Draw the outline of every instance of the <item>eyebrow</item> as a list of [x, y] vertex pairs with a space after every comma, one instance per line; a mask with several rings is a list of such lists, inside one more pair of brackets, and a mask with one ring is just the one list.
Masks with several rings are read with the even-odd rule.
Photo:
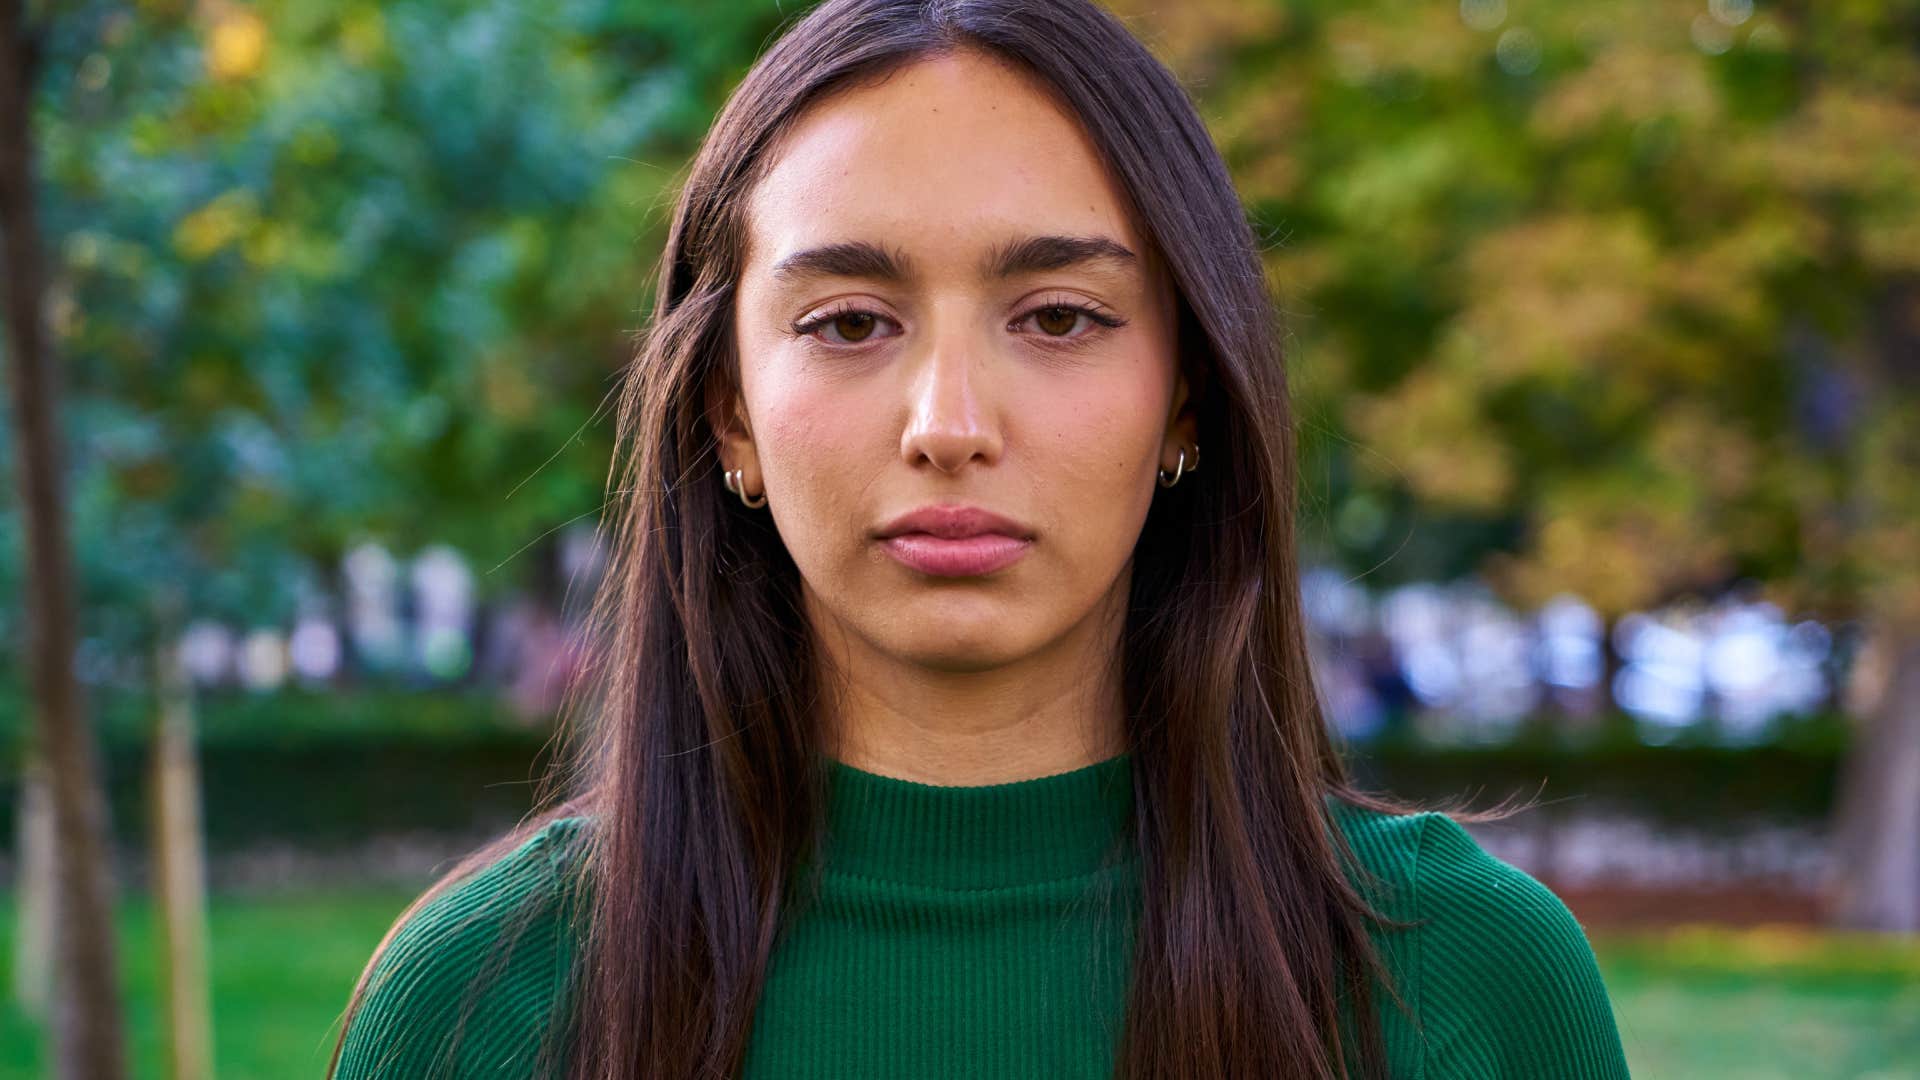
[[[1020, 238], [995, 247], [982, 261], [981, 277], [991, 279], [1005, 279], [1023, 274], [1096, 264], [1130, 268], [1139, 262], [1133, 250], [1106, 236], [1037, 235]], [[847, 241], [810, 248], [788, 255], [773, 267], [771, 275], [781, 281], [815, 277], [856, 277], [898, 282], [908, 281], [917, 274], [913, 261], [904, 252], [892, 251], [866, 241]]]

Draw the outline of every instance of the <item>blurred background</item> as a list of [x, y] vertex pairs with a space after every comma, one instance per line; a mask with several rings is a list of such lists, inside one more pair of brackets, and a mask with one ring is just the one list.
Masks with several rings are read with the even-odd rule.
[[[8, 499], [0, 504], [0, 876], [1, 1078], [319, 1076], [354, 978], [399, 910], [455, 855], [508, 827], [528, 806], [602, 554], [597, 535], [613, 432], [603, 400], [643, 318], [674, 183], [727, 92], [800, 3], [527, 0], [0, 2], [0, 234], [5, 238]], [[1910, 0], [1185, 0], [1111, 5], [1188, 84], [1235, 173], [1283, 307], [1302, 440], [1306, 593], [1328, 713], [1369, 783], [1417, 799], [1538, 797], [1539, 807], [1475, 835], [1561, 894], [1594, 940], [1636, 1077], [1920, 1078], [1920, 4]]]

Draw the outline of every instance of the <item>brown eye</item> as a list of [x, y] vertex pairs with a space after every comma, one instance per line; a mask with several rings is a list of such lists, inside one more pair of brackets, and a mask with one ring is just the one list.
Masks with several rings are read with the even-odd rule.
[[[833, 321], [836, 328], [840, 330], [843, 338], [848, 341], [860, 341], [870, 334], [874, 323], [873, 314], [865, 312], [848, 312], [836, 317]], [[858, 329], [849, 330], [850, 326]]]
[[891, 321], [884, 316], [863, 309], [843, 308], [819, 315], [807, 321], [795, 324], [790, 330], [795, 336], [807, 339], [815, 346], [832, 350], [848, 350], [869, 340], [885, 340], [884, 336], [875, 337], [874, 331], [878, 323]]
[[1035, 313], [1036, 325], [1051, 336], [1063, 336], [1071, 332], [1077, 321], [1079, 310], [1071, 307], [1056, 306], [1041, 309]]

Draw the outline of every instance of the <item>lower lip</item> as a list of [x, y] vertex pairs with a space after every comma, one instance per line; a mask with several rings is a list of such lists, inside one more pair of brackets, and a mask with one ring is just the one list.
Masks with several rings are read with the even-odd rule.
[[910, 568], [932, 575], [953, 577], [983, 575], [1006, 567], [1022, 558], [1031, 546], [1031, 541], [1000, 534], [983, 534], [962, 538], [940, 538], [927, 533], [906, 533], [882, 540], [883, 547], [896, 559]]

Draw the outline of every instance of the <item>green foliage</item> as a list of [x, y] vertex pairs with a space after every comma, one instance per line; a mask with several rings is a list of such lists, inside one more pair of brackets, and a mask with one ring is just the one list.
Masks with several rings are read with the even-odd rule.
[[[550, 760], [552, 724], [521, 722], [496, 694], [474, 691], [424, 693], [382, 689], [207, 693], [199, 704], [199, 785], [206, 844], [214, 852], [293, 844], [307, 851], [348, 849], [373, 837], [415, 831], [458, 836], [503, 829], [532, 805], [539, 777]], [[143, 694], [115, 694], [98, 701], [104, 782], [115, 833], [139, 843], [151, 828], [152, 698]], [[23, 693], [0, 693], [0, 851], [12, 848], [26, 697]]]
[[[601, 2], [328, 4], [275, 0], [257, 5], [69, 4], [50, 21], [37, 117], [55, 344], [65, 368], [67, 461], [88, 635], [128, 653], [144, 641], [148, 593], [160, 582], [185, 589], [190, 612], [245, 622], [283, 623], [303, 592], [327, 587], [345, 547], [369, 536], [406, 551], [433, 540], [458, 545], [483, 568], [483, 593], [518, 583], [491, 573], [550, 530], [600, 511], [611, 432], [602, 400], [641, 320], [669, 187], [738, 68], [780, 16], [776, 9]], [[0, 581], [17, 580], [18, 543], [5, 545]]]
[[1751, 576], [1785, 607], [1888, 619], [1920, 614], [1920, 578], [1912, 558], [1920, 522], [1911, 476], [1920, 437], [1920, 170], [1920, 55], [1911, 46], [1916, 4], [1814, 4], [1634, 0], [1613, 5], [1201, 0], [1176, 6], [1120, 4], [1194, 89], [1256, 218], [1267, 227], [1269, 268], [1286, 299], [1316, 537], [1329, 553], [1382, 583], [1481, 571], [1523, 606], [1569, 590], [1612, 615]]
[[[292, 688], [266, 693], [238, 690], [200, 693], [196, 701], [196, 726], [202, 746], [231, 749], [262, 748], [295, 751], [338, 745], [363, 746], [384, 741], [414, 741], [446, 745], [504, 739], [520, 742], [543, 740], [551, 731], [551, 724], [522, 722], [497, 693], [474, 690], [439, 690], [429, 693], [399, 688]], [[152, 738], [154, 697], [143, 690], [100, 693], [94, 702], [101, 745], [108, 754], [143, 752]], [[11, 774], [18, 738], [29, 725], [29, 698], [24, 687], [7, 682], [0, 697], [0, 757]]]

